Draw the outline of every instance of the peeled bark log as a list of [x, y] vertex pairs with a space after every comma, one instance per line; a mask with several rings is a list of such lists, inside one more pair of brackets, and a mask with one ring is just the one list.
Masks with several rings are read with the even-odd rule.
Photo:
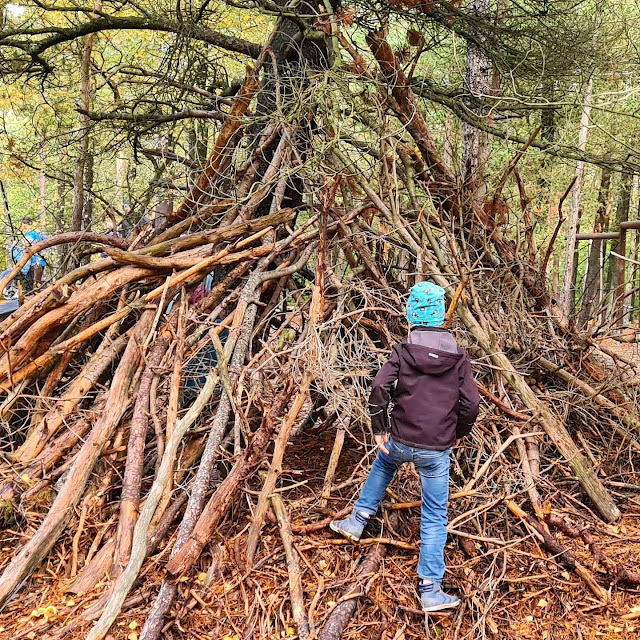
[[252, 523], [247, 536], [247, 562], [252, 564], [257, 548], [259, 538], [268, 506], [268, 500], [282, 471], [281, 465], [292, 428], [306, 399], [311, 382], [311, 376], [307, 374], [301, 384], [295, 400], [289, 413], [281, 428], [275, 443], [273, 457], [258, 500], [258, 504], [255, 510]]

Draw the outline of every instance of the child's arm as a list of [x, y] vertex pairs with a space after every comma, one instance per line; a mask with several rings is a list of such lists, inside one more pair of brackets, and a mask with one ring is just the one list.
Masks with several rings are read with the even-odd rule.
[[391, 392], [394, 384], [397, 380], [400, 362], [399, 345], [395, 345], [389, 358], [375, 377], [372, 383], [372, 387], [369, 402], [369, 410], [373, 433], [377, 435], [389, 434], [390, 430], [388, 414], [388, 408], [391, 398]]
[[459, 378], [460, 382], [458, 413], [458, 418], [456, 432], [456, 438], [459, 439], [469, 434], [478, 416], [480, 398], [473, 375], [469, 358], [466, 352], [460, 370]]

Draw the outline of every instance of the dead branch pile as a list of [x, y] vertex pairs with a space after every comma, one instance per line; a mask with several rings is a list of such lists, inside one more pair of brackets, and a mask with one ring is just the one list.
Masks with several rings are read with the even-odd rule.
[[[523, 190], [521, 215], [510, 229], [497, 223], [502, 188], [517, 169], [518, 156], [508, 167], [495, 197], [482, 207], [473, 202], [441, 159], [394, 53], [381, 35], [372, 35], [368, 42], [387, 87], [376, 98], [389, 112], [371, 125], [388, 132], [367, 150], [377, 161], [375, 169], [334, 136], [317, 111], [319, 144], [307, 142], [309, 112], [302, 109], [300, 118], [271, 122], [242, 147], [253, 121], [242, 119], [260, 87], [259, 72], [269, 45], [249, 72], [201, 177], [161, 230], [142, 227], [125, 243], [98, 235], [57, 238], [59, 242], [92, 241], [109, 256], [80, 266], [28, 300], [1, 327], [3, 563], [0, 582], [3, 628], [14, 637], [158, 638], [381, 637], [416, 636], [425, 622], [411, 597], [417, 548], [418, 486], [411, 468], [402, 470], [373, 536], [356, 549], [325, 529], [332, 515], [347, 512], [373, 456], [366, 413], [367, 383], [393, 345], [406, 334], [402, 300], [412, 283], [428, 277], [449, 291], [455, 336], [469, 349], [485, 403], [478, 427], [455, 456], [448, 556], [452, 586], [465, 594], [465, 604], [453, 617], [434, 622], [454, 636], [564, 637], [582, 610], [606, 611], [610, 599], [622, 606], [624, 590], [640, 584], [628, 547], [614, 548], [634, 525], [604, 526], [638, 510], [634, 461], [639, 450], [636, 388], [624, 382], [634, 367], [576, 331], [547, 294], [544, 275], [547, 247], [537, 247]], [[513, 602], [533, 611], [528, 629], [517, 625]], [[209, 273], [215, 282], [205, 295], [193, 295]], [[554, 609], [554, 620], [548, 628], [540, 615]]]

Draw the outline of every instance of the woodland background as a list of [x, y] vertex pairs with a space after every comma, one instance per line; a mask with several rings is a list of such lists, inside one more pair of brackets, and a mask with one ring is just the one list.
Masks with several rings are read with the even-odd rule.
[[[16, 276], [7, 246], [22, 239], [19, 220], [30, 215], [50, 238], [38, 248], [48, 261], [43, 287], [20, 298], [20, 309], [0, 323], [1, 633], [14, 638], [319, 638], [633, 638], [637, 636], [640, 490], [637, 328], [640, 306], [640, 237], [630, 229], [624, 247], [615, 235], [621, 224], [640, 220], [639, 82], [640, 6], [634, 1], [393, 0], [313, 3], [307, 0], [93, 1], [2, 3], [0, 38], [0, 192], [6, 270], [0, 288]], [[369, 380], [407, 328], [401, 310], [410, 285], [427, 277], [447, 289], [450, 328], [471, 355], [483, 402], [477, 428], [453, 457], [448, 586], [464, 598], [452, 616], [424, 616], [416, 607], [413, 575], [418, 547], [418, 487], [413, 469], [402, 469], [366, 542], [356, 546], [335, 538], [326, 526], [335, 513], [347, 513], [375, 454], [366, 409]], [[193, 294], [209, 274], [214, 286], [200, 298]], [[611, 237], [580, 240], [577, 233], [608, 232]]]

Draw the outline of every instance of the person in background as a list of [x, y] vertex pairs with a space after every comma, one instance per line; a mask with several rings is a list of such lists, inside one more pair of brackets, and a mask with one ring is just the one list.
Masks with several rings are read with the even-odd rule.
[[[417, 570], [418, 578], [418, 591], [423, 611], [430, 612], [456, 607], [461, 602], [458, 598], [442, 591], [441, 584], [445, 571], [444, 551], [447, 535], [447, 506], [449, 487], [450, 450], [470, 432], [477, 418], [479, 405], [479, 394], [473, 376], [468, 355], [443, 326], [445, 318], [444, 289], [430, 282], [421, 282], [412, 287], [406, 309], [410, 332], [406, 340], [394, 346], [390, 356], [373, 380], [369, 404], [372, 428], [379, 451], [350, 517], [330, 522], [331, 529], [354, 541], [359, 541], [366, 526], [376, 512], [388, 486], [402, 463], [413, 462], [420, 476], [422, 497], [421, 512], [421, 546]], [[388, 409], [392, 401], [394, 405], [390, 415]]]
[[[39, 286], [42, 281], [46, 262], [40, 254], [35, 254], [24, 266], [21, 271], [23, 277], [25, 281], [27, 291], [30, 291]], [[32, 218], [28, 217], [24, 217], [21, 221], [20, 230], [25, 242], [25, 246], [32, 246], [43, 240], [47, 239], [48, 236], [36, 230], [35, 224]], [[13, 261], [17, 264], [24, 254], [25, 248], [19, 242], [15, 241], [11, 246], [11, 254]]]

